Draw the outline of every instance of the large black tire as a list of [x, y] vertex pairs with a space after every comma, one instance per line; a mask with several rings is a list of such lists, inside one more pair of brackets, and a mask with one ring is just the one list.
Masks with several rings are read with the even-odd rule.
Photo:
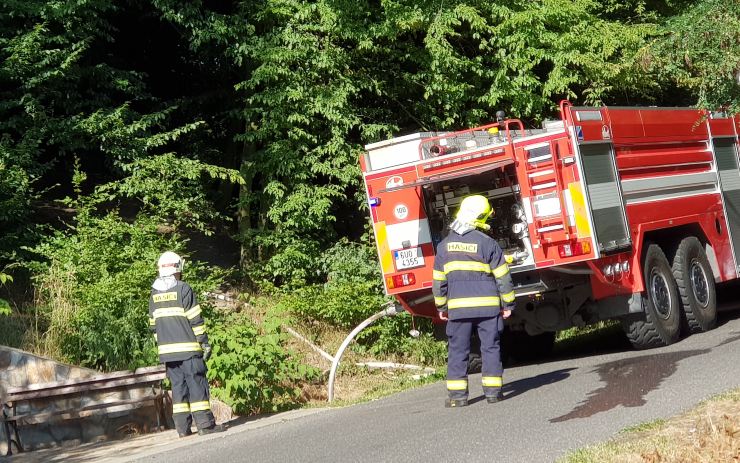
[[[482, 362], [480, 341], [477, 334], [474, 331], [471, 337], [469, 357], [468, 358], [468, 365], [467, 370], [468, 374], [474, 374], [481, 373], [482, 369]], [[447, 336], [445, 330], [446, 324], [434, 324], [434, 334], [436, 339], [447, 341]]]
[[469, 357], [468, 364], [468, 374], [476, 374], [482, 372], [482, 358], [480, 353], [475, 353], [471, 352]]
[[468, 361], [468, 374], [474, 374], [481, 373], [482, 369], [482, 359], [480, 339], [475, 331], [471, 337], [470, 350]]
[[687, 333], [696, 333], [709, 331], [716, 326], [717, 316], [717, 301], [713, 274], [701, 242], [695, 237], [687, 237], [681, 241], [673, 260], [672, 271], [677, 284], [685, 317], [684, 322], [684, 328]]
[[622, 326], [631, 344], [637, 349], [645, 349], [670, 345], [679, 339], [681, 322], [681, 311], [679, 295], [672, 269], [664, 253], [657, 244], [649, 244], [643, 262], [643, 276], [645, 283], [645, 293], [643, 293], [643, 312], [628, 315], [622, 318]]

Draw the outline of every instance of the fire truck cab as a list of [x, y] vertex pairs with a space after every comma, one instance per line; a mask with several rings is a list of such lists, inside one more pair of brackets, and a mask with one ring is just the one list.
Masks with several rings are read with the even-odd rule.
[[712, 329], [717, 321], [715, 283], [737, 278], [740, 247], [740, 176], [738, 156], [738, 117], [688, 108], [631, 107], [575, 107], [564, 101], [560, 106], [560, 120], [545, 121], [541, 128], [526, 129], [520, 120], [499, 117], [497, 122], [463, 131], [416, 133], [370, 144], [360, 159], [386, 292], [412, 314], [429, 317], [440, 323], [431, 292], [435, 248], [446, 234], [461, 199], [470, 194], [485, 194], [495, 210], [490, 233], [510, 258], [518, 306], [506, 324], [509, 331], [552, 340], [556, 331], [609, 319], [620, 319], [628, 338], [636, 348], [648, 348], [675, 343], [681, 331], [696, 332]]

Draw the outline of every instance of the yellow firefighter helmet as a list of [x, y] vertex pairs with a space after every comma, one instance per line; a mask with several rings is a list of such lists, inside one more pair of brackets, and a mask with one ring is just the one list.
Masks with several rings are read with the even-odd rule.
[[472, 195], [464, 198], [456, 215], [456, 219], [461, 222], [469, 224], [482, 229], [487, 229], [490, 227], [485, 223], [493, 214], [494, 212], [487, 198], [481, 195]]

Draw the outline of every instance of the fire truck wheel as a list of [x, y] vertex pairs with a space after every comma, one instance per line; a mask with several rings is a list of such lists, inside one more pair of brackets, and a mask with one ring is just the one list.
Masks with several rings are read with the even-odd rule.
[[471, 352], [469, 356], [468, 365], [468, 374], [476, 374], [481, 373], [482, 369], [482, 359], [481, 355]]
[[644, 312], [629, 315], [621, 319], [627, 338], [637, 350], [670, 345], [678, 340], [680, 332], [680, 301], [677, 287], [670, 264], [660, 247], [656, 244], [649, 244], [645, 255], [643, 267], [643, 276], [645, 283]]
[[689, 333], [705, 332], [715, 327], [717, 316], [717, 302], [713, 274], [701, 242], [695, 237], [687, 237], [682, 240], [674, 257], [672, 269], [678, 288], [685, 317], [685, 330]]
[[474, 374], [481, 373], [482, 369], [482, 365], [481, 348], [480, 340], [477, 333], [475, 331], [471, 337], [470, 350], [468, 361], [468, 374]]

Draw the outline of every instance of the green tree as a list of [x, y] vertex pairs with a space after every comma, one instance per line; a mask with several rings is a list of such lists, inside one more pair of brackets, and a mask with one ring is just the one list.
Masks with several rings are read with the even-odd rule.
[[689, 91], [692, 97], [691, 103], [709, 109], [724, 109], [731, 113], [740, 113], [740, 1], [703, 0], [694, 3], [668, 19], [661, 27], [663, 35], [652, 43], [642, 54], [642, 62], [645, 69], [675, 83], [680, 87]]
[[596, 104], [628, 89], [650, 93], [652, 81], [643, 74], [635, 73], [632, 58], [654, 26], [639, 23], [625, 24], [598, 15], [603, 11], [599, 2], [562, 0], [498, 2], [465, 1], [443, 2], [394, 1], [381, 3], [338, 1], [301, 2], [296, 0], [259, 2], [241, 1], [217, 8], [194, 2], [154, 1], [164, 16], [187, 32], [191, 49], [199, 53], [221, 52], [243, 78], [235, 84], [242, 119], [236, 140], [242, 143], [239, 167], [245, 182], [241, 189], [238, 214], [246, 261], [261, 269], [259, 275], [284, 283], [304, 284], [310, 273], [295, 267], [316, 268], [319, 254], [343, 234], [357, 239], [363, 232], [358, 161], [363, 144], [406, 131], [425, 129], [443, 130], [487, 122], [497, 109], [505, 109], [513, 116], [537, 120], [552, 112], [562, 97]]

